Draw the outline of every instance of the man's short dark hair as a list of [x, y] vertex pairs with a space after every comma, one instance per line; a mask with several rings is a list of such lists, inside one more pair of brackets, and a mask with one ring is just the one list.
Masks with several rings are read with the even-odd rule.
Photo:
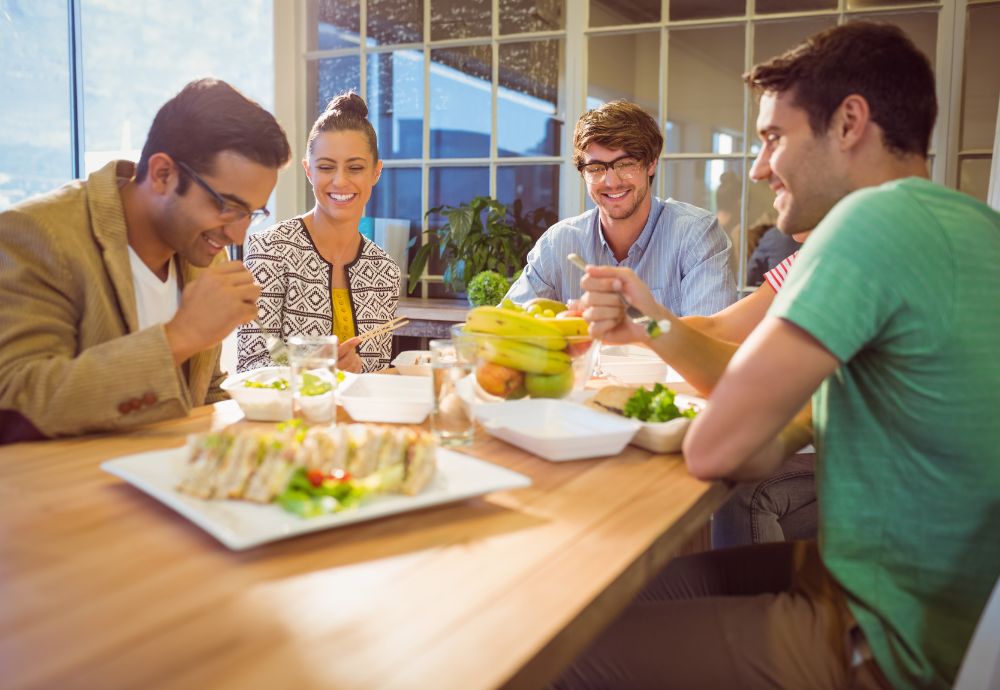
[[[213, 161], [220, 152], [231, 151], [269, 168], [280, 169], [291, 159], [291, 150], [284, 131], [271, 114], [224, 81], [206, 78], [190, 82], [180, 92], [161, 107], [153, 120], [136, 169], [136, 180], [141, 182], [147, 174], [149, 158], [156, 153], [165, 153], [198, 171], [211, 174]], [[184, 194], [189, 181], [187, 175], [181, 175], [177, 193]]]
[[894, 153], [927, 155], [937, 111], [934, 75], [929, 61], [899, 27], [890, 24], [865, 21], [856, 21], [818, 33], [784, 54], [755, 66], [743, 78], [749, 86], [761, 92], [792, 93], [794, 105], [807, 111], [812, 131], [818, 135], [826, 132], [834, 113], [847, 96], [857, 93], [868, 102], [872, 120], [883, 130], [885, 146]]
[[614, 100], [584, 113], [575, 125], [573, 163], [578, 166], [585, 161], [585, 149], [594, 143], [612, 150], [621, 150], [637, 158], [647, 165], [658, 160], [663, 144], [663, 138], [656, 120], [648, 113], [636, 104], [625, 100]]

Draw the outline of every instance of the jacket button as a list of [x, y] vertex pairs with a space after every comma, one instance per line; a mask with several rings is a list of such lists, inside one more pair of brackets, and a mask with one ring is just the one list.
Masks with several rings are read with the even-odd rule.
[[144, 394], [142, 401], [143, 405], [147, 406], [151, 406], [157, 402], [157, 398], [156, 394], [151, 391]]
[[127, 401], [119, 404], [117, 408], [120, 413], [124, 415], [130, 413], [132, 410], [132, 408], [129, 401]]

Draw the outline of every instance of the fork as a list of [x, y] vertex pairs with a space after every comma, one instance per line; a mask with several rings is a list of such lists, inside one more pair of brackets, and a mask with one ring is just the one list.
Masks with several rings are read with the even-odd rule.
[[257, 317], [253, 321], [259, 329], [263, 338], [270, 357], [273, 362], [278, 365], [287, 366], [289, 362], [287, 347], [281, 338], [269, 334]]
[[[647, 315], [631, 304], [621, 292], [617, 292], [618, 297], [625, 309], [626, 316], [634, 323], [643, 326], [650, 337], [655, 338], [669, 331], [672, 323], [667, 319], [663, 319], [658, 321]], [[577, 253], [569, 253], [566, 259], [582, 271], [586, 269], [586, 263]]]

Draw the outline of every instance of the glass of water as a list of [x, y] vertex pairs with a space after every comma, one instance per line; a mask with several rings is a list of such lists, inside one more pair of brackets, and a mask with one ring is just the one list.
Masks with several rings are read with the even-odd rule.
[[434, 405], [431, 417], [431, 428], [439, 444], [446, 446], [466, 445], [474, 440], [474, 421], [472, 413], [472, 389], [462, 392], [462, 384], [470, 384], [474, 366], [473, 343], [457, 338], [452, 340], [432, 340], [430, 344], [434, 399]]
[[291, 336], [288, 340], [288, 353], [291, 370], [291, 380], [293, 416], [308, 423], [327, 423], [336, 421], [337, 354], [338, 348], [338, 340], [336, 336]]

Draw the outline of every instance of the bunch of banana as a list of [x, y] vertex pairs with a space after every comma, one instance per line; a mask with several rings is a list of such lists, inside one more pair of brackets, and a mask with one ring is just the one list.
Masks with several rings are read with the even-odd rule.
[[586, 352], [590, 345], [587, 322], [580, 317], [564, 315], [567, 306], [553, 300], [537, 298], [522, 307], [505, 298], [500, 307], [477, 307], [469, 312], [463, 332], [471, 336], [470, 345], [474, 344], [477, 361], [476, 380], [482, 389], [494, 396], [514, 400], [528, 393], [533, 397], [563, 397], [572, 390], [574, 381], [573, 356]]
[[464, 331], [468, 332], [507, 336], [507, 340], [519, 341], [530, 344], [534, 347], [555, 351], [566, 349], [567, 341], [561, 330], [551, 324], [522, 312], [490, 306], [481, 306], [473, 309], [468, 313]]

